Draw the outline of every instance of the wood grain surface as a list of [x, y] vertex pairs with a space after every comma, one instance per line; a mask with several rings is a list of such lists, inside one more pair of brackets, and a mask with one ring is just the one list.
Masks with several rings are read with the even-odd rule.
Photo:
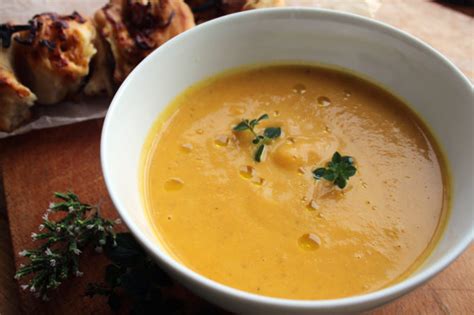
[[[69, 126], [35, 132], [22, 136], [11, 138], [0, 142], [1, 166], [6, 204], [1, 193], [2, 189], [0, 179], [0, 314], [90, 314], [108, 314], [109, 310], [104, 300], [99, 298], [91, 300], [82, 296], [87, 283], [101, 280], [105, 263], [103, 256], [87, 253], [83, 258], [82, 265], [86, 276], [66, 282], [52, 297], [51, 302], [43, 303], [23, 292], [19, 294], [17, 284], [13, 280], [14, 266], [21, 262], [14, 253], [32, 245], [30, 233], [35, 231], [49, 202], [53, 191], [71, 189], [85, 201], [101, 205], [106, 215], [112, 218], [116, 216], [104, 185], [99, 162], [99, 144], [102, 121], [93, 121]], [[385, 0], [377, 13], [376, 18], [403, 29], [427, 42], [451, 59], [470, 79], [474, 80], [473, 57], [473, 8], [446, 6], [434, 1], [412, 0]], [[474, 314], [474, 244], [448, 268], [428, 283], [400, 299], [366, 314]]]

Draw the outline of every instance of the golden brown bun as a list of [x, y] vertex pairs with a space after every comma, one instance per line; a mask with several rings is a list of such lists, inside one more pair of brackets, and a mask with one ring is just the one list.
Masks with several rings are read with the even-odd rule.
[[100, 33], [109, 44], [115, 61], [113, 76], [115, 83], [120, 84], [133, 69], [136, 65], [155, 49], [171, 38], [188, 29], [194, 26], [194, 21], [192, 13], [187, 5], [181, 0], [111, 0], [109, 3], [96, 13], [94, 18]]
[[225, 15], [247, 10], [262, 8], [285, 6], [285, 0], [186, 0], [186, 3], [191, 7], [194, 14], [196, 25], [212, 19]]
[[284, 6], [286, 1], [282, 0], [247, 0], [245, 5], [243, 6], [243, 10], [247, 10], [263, 8], [278, 7]]
[[20, 79], [38, 96], [38, 103], [45, 104], [55, 104], [79, 92], [89, 73], [89, 65], [92, 58], [97, 52], [93, 44], [96, 37], [96, 31], [91, 21], [83, 18], [77, 12], [67, 16], [50, 13], [38, 14], [30, 20], [31, 30], [22, 32], [17, 35], [14, 42], [16, 66]]
[[93, 43], [97, 51], [91, 62], [90, 69], [90, 76], [83, 90], [84, 94], [89, 96], [105, 94], [111, 96], [115, 93], [115, 86], [112, 80], [113, 65], [114, 63], [112, 54], [108, 45], [103, 37], [98, 33]]
[[37, 97], [27, 88], [18, 81], [13, 71], [11, 63], [11, 49], [0, 48], [0, 131], [11, 131], [19, 126], [30, 118], [31, 114], [29, 109], [33, 104]]

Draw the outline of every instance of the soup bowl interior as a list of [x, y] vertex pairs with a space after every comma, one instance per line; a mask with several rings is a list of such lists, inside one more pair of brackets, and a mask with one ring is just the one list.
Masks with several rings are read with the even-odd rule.
[[[104, 177], [111, 197], [121, 216], [135, 236], [164, 269], [198, 294], [233, 312], [316, 313], [356, 312], [378, 306], [399, 296], [427, 280], [445, 267], [459, 255], [473, 239], [473, 127], [472, 85], [451, 63], [431, 48], [408, 35], [380, 23], [352, 15], [323, 10], [287, 8], [281, 9], [259, 10], [236, 14], [205, 23], [171, 40], [154, 52], [135, 69], [117, 92], [107, 114], [103, 129], [101, 148], [101, 158]], [[196, 82], [225, 70], [245, 65], [270, 63], [298, 63], [321, 64], [350, 70], [384, 87], [407, 102], [422, 118], [431, 129], [446, 155], [452, 180], [452, 205], [448, 225], [437, 247], [421, 268], [404, 281], [379, 291], [364, 295], [325, 301], [300, 301], [271, 298], [247, 293], [222, 285], [200, 276], [173, 259], [158, 242], [148, 221], [142, 201], [140, 177], [143, 144], [153, 123], [166, 106], [183, 90]]]

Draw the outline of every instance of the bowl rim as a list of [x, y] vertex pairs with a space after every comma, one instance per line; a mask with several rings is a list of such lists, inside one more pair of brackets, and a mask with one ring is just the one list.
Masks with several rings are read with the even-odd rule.
[[209, 28], [237, 20], [271, 17], [286, 17], [291, 16], [298, 18], [302, 15], [339, 21], [364, 27], [370, 27], [380, 32], [388, 33], [398, 39], [427, 52], [447, 66], [463, 83], [467, 88], [474, 89], [472, 83], [453, 63], [436, 50], [413, 35], [382, 22], [362, 16], [350, 13], [318, 8], [291, 7], [250, 10], [221, 17], [196, 26], [171, 39], [154, 51], [133, 70], [122, 84], [111, 102], [104, 121], [101, 137], [100, 152], [101, 165], [106, 186], [110, 196], [120, 216], [141, 245], [162, 265], [194, 283], [205, 287], [209, 291], [218, 291], [223, 294], [234, 299], [242, 299], [257, 304], [298, 309], [342, 309], [350, 307], [381, 303], [391, 300], [415, 288], [433, 277], [444, 269], [460, 255], [474, 240], [474, 229], [463, 237], [457, 244], [444, 253], [442, 257], [430, 267], [425, 269], [421, 266], [418, 273], [402, 281], [379, 290], [365, 294], [333, 299], [317, 300], [304, 300], [281, 298], [255, 294], [225, 285], [210, 279], [192, 270], [169, 255], [165, 250], [161, 250], [154, 241], [145, 236], [137, 226], [135, 226], [119, 196], [114, 192], [108, 162], [110, 154], [106, 149], [108, 145], [108, 140], [111, 135], [110, 126], [113, 117], [122, 97], [131, 81], [145, 68], [150, 64], [161, 51], [168, 49], [198, 32], [202, 32]]

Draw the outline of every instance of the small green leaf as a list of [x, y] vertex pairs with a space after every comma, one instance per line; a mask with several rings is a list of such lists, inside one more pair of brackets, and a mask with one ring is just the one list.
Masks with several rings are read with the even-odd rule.
[[244, 131], [248, 129], [249, 129], [249, 127], [246, 121], [241, 121], [240, 123], [233, 127], [233, 130], [236, 131]]
[[264, 144], [260, 144], [255, 152], [254, 158], [256, 160], [254, 161], [261, 162], [261, 160], [264, 150], [265, 146]]
[[340, 176], [336, 178], [335, 183], [340, 189], [343, 189], [346, 185], [346, 179], [345, 179], [341, 176]]
[[273, 139], [279, 137], [281, 134], [281, 128], [279, 127], [269, 127], [264, 130], [264, 136], [268, 138]]
[[350, 165], [345, 168], [344, 174], [347, 179], [352, 176], [355, 175], [356, 171], [356, 168], [354, 166]]
[[326, 171], [323, 177], [325, 179], [329, 181], [333, 181], [335, 180], [337, 175], [336, 174], [332, 169], [326, 169]]
[[251, 128], [254, 128], [258, 123], [259, 122], [255, 119], [251, 120], [249, 124]]
[[342, 156], [336, 151], [333, 155], [331, 161], [328, 162], [326, 168], [319, 168], [314, 171], [313, 172], [315, 179], [323, 178], [334, 183], [337, 186], [342, 189], [347, 186], [347, 181], [350, 177], [354, 176], [357, 170], [353, 165], [354, 161], [352, 157], [348, 156]]
[[316, 180], [317, 178], [318, 180], [323, 177], [326, 171], [326, 169], [324, 168], [318, 168], [313, 171], [313, 174]]
[[352, 165], [353, 163], [353, 158], [349, 156], [344, 156], [341, 158], [342, 162], [343, 162], [347, 164]]
[[268, 114], [264, 114], [260, 116], [257, 120], [259, 122], [262, 120], [269, 119], [269, 115]]
[[332, 163], [336, 164], [340, 163], [341, 159], [341, 157], [340, 153], [336, 151], [333, 155], [332, 158]]

